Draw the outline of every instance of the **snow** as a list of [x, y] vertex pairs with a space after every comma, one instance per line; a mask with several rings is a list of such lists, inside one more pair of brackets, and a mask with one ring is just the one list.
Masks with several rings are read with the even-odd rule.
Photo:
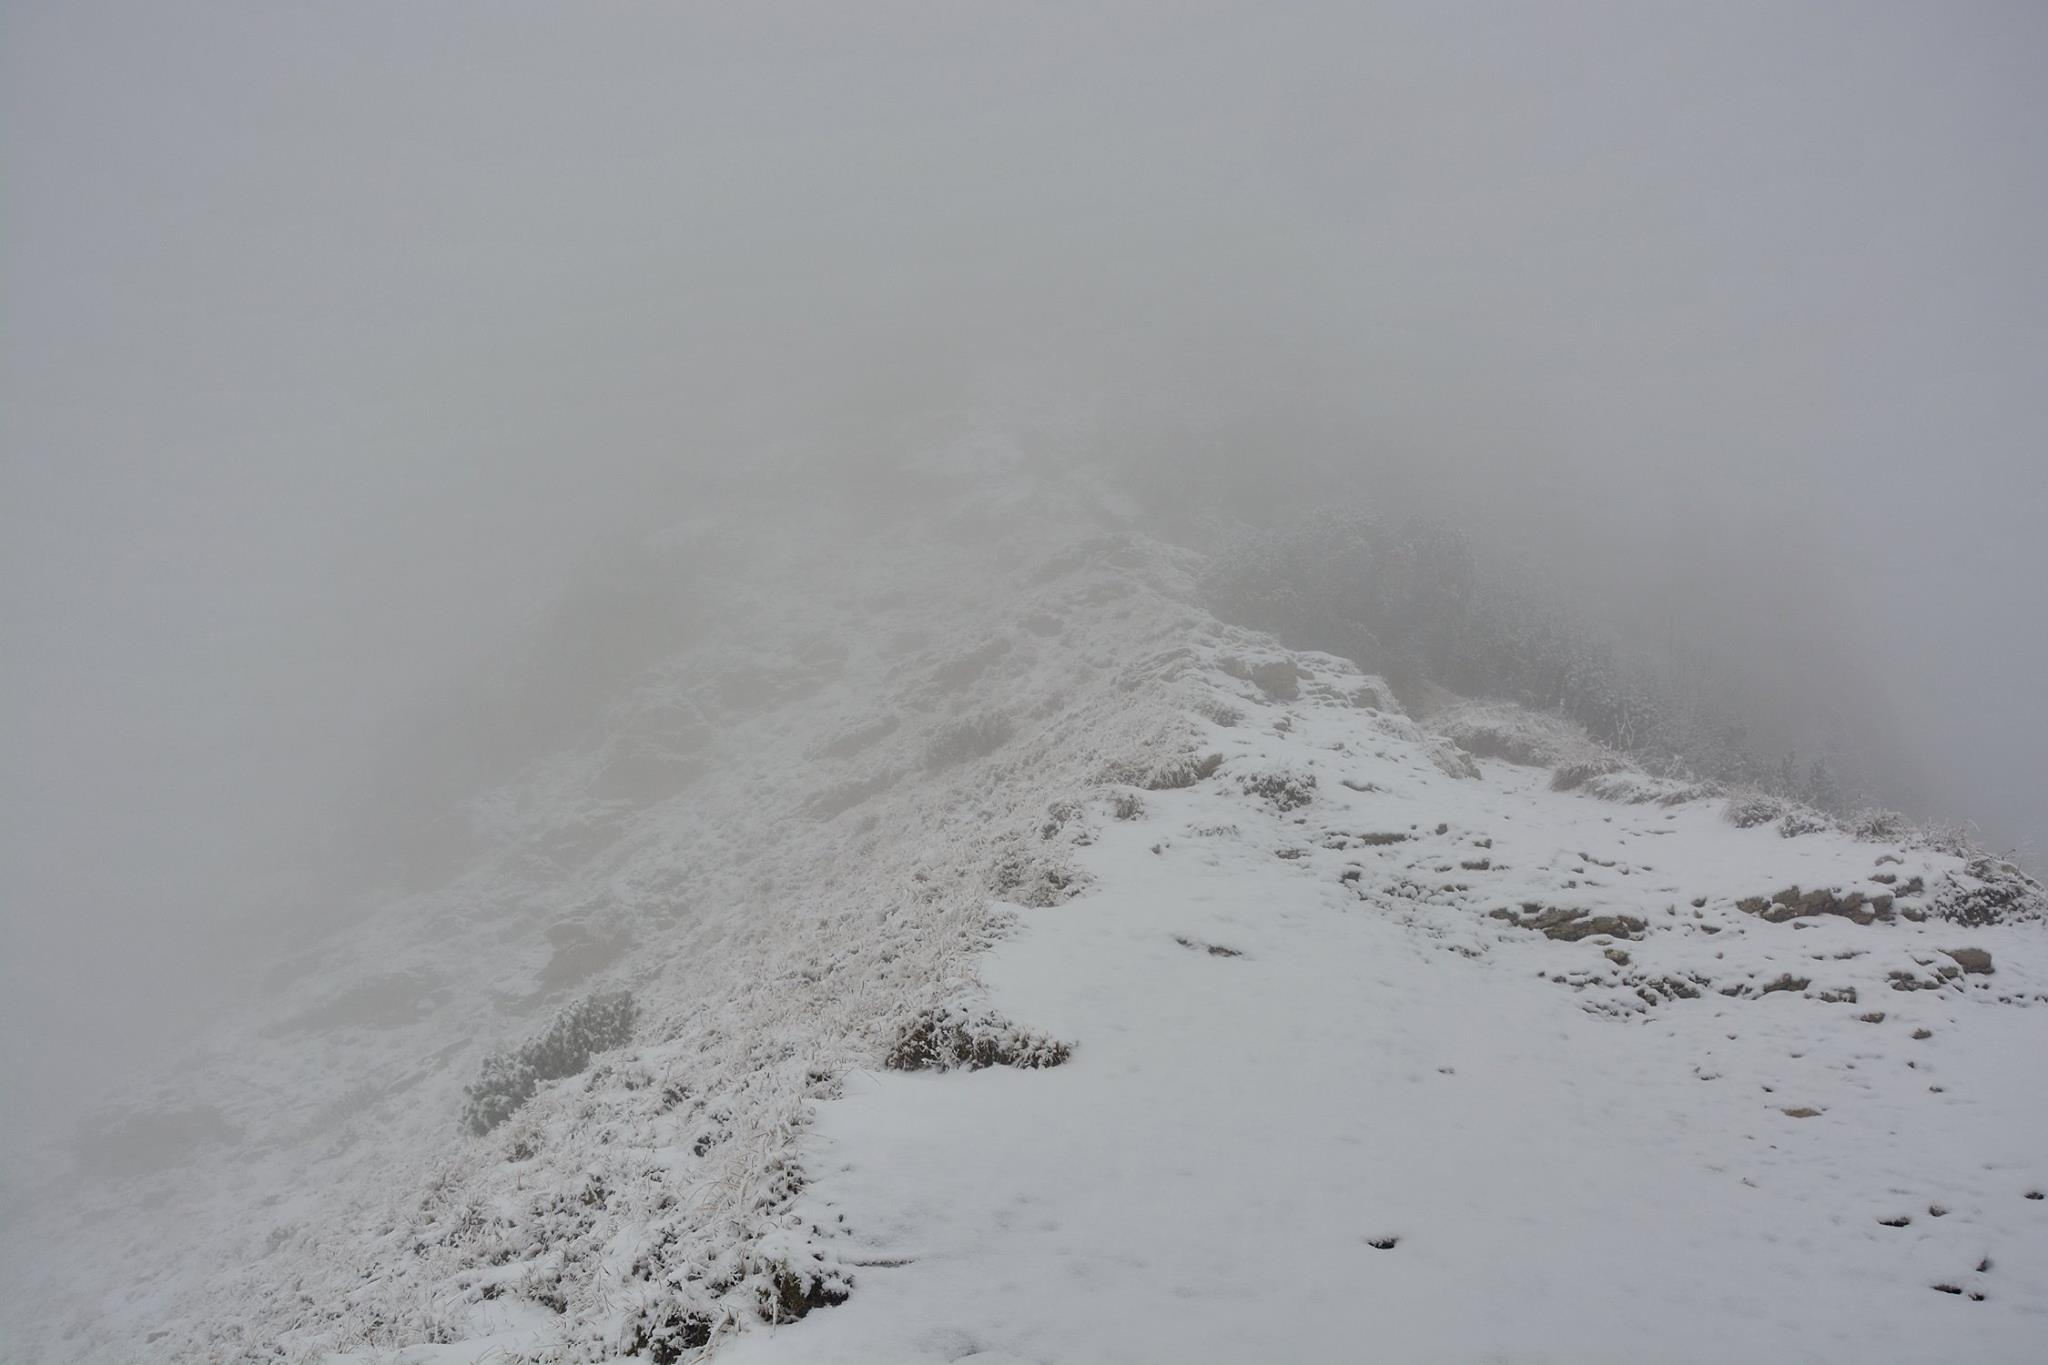
[[[1544, 763], [1587, 760], [1585, 737], [1497, 705], [1413, 718], [1356, 667], [1217, 623], [1194, 601], [1187, 551], [1084, 529], [1113, 510], [982, 489], [937, 525], [882, 527], [853, 555], [831, 529], [785, 515], [779, 540], [672, 535], [651, 552], [722, 611], [618, 688], [600, 722], [449, 814], [448, 876], [389, 897], [360, 925], [280, 968], [273, 999], [228, 1022], [134, 1104], [205, 1106], [238, 1136], [170, 1169], [97, 1184], [59, 1179], [13, 1204], [5, 1357], [300, 1362], [621, 1361], [649, 1330], [695, 1323], [729, 1361], [1416, 1359], [2039, 1358], [2048, 1339], [2048, 1201], [2039, 1134], [2048, 1115], [2048, 972], [2037, 923], [1963, 927], [1940, 916], [1996, 870], [1923, 846], [1731, 824], [1717, 795], [1626, 767], [1560, 792], [1546, 767], [1474, 759], [1443, 734], [1538, 734]], [[462, 1089], [488, 1051], [532, 1036], [576, 997], [621, 988], [640, 1005], [636, 1042], [539, 1094], [485, 1138], [461, 1131]], [[908, 1074], [879, 1069], [905, 1027], [937, 1008], [1073, 1045], [1063, 1066]], [[761, 1312], [785, 1275], [850, 1298], [771, 1327]], [[1853, 913], [1786, 916], [1769, 899], [1796, 886]], [[1986, 949], [1994, 970], [1967, 973], [1944, 949]], [[610, 946], [569, 971], [562, 943]]]
[[[1488, 762], [1478, 782], [1454, 779], [1356, 711], [1288, 706], [1289, 735], [1217, 731], [1226, 764], [1204, 789], [1149, 794], [1143, 820], [1097, 820], [1076, 858], [1094, 885], [1081, 899], [1031, 911], [981, 965], [994, 1006], [1077, 1045], [1073, 1061], [1054, 1071], [862, 1076], [821, 1111], [807, 1151], [814, 1181], [803, 1211], [844, 1236], [839, 1256], [863, 1271], [847, 1305], [727, 1346], [722, 1362], [954, 1361], [2032, 1359], [2048, 1344], [2048, 1208], [2023, 1196], [2048, 1178], [2048, 1010], [2003, 1008], [1980, 993], [1889, 991], [1873, 965], [1958, 936], [1954, 927], [1763, 924], [1737, 911], [1718, 935], [1693, 933], [1689, 907], [1622, 951], [1659, 951], [1671, 966], [1725, 979], [1731, 957], [1757, 972], [1796, 966], [1856, 978], [1867, 1006], [1817, 1003], [1802, 992], [1681, 1000], [1616, 1019], [1537, 973], [1570, 956], [1604, 962], [1595, 942], [1551, 943], [1483, 916], [1488, 905], [1574, 890], [1648, 911], [1685, 892], [1724, 898], [1869, 862], [1878, 851], [1846, 840], [1734, 830], [1708, 802], [1672, 811], [1551, 792], [1547, 773]], [[1476, 837], [1491, 837], [1489, 886], [1446, 913], [1388, 893], [1387, 887]], [[1318, 773], [1317, 799], [1298, 817], [1246, 799], [1229, 778], [1246, 761]], [[1412, 833], [1415, 842], [1380, 846], [1359, 889], [1340, 881], [1322, 836], [1351, 829]], [[1588, 886], [1599, 858], [1639, 879], [1624, 896]], [[2026, 942], [2011, 930], [1974, 932], [2002, 962], [2024, 958]]]

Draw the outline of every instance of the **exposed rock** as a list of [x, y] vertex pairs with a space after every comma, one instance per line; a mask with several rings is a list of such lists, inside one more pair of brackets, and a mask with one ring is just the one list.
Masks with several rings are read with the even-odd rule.
[[1737, 902], [1738, 909], [1773, 923], [1781, 923], [1801, 917], [1832, 915], [1843, 917], [1864, 925], [1892, 917], [1893, 898], [1890, 894], [1868, 899], [1863, 892], [1854, 890], [1843, 892], [1822, 888], [1806, 891], [1794, 885], [1768, 897], [1748, 897]]
[[1625, 915], [1592, 915], [1584, 909], [1523, 904], [1521, 916], [1504, 908], [1497, 908], [1489, 912], [1490, 917], [1506, 921], [1518, 927], [1537, 931], [1554, 940], [1572, 942], [1599, 935], [1633, 939], [1641, 936], [1647, 926], [1645, 920]]
[[1218, 957], [1231, 958], [1244, 956], [1241, 950], [1177, 935], [1174, 940], [1179, 945], [1192, 950], [1205, 952], [1209, 955]]
[[1975, 974], [1993, 974], [1992, 956], [1988, 951], [1977, 948], [1967, 947], [1941, 950], [1948, 956], [1966, 973]]
[[1711, 984], [1706, 978], [1695, 976], [1690, 979], [1673, 975], [1660, 977], [1635, 983], [1637, 997], [1652, 1006], [1666, 1000], [1699, 998], [1702, 988]]

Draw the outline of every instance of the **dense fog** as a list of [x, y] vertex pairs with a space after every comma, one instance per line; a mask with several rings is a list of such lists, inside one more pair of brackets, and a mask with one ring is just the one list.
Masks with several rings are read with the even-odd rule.
[[2029, 4], [1441, 5], [359, 5], [16, 3], [0, 19], [0, 135], [7, 209], [0, 344], [0, 758], [8, 1137], [58, 1129], [113, 1071], [148, 1061], [280, 951], [348, 911], [357, 848], [335, 834], [410, 780], [393, 751], [409, 708], [460, 687], [596, 554], [682, 517], [819, 497], [859, 507], [898, 458], [994, 430], [1135, 492], [1163, 530], [1192, 538], [1227, 516], [1272, 526], [1331, 503], [1455, 525], [1505, 574], [1534, 573], [1611, 631], [1710, 661], [1769, 731], [1842, 737], [1865, 754], [1870, 800], [1975, 825], [1987, 846], [2028, 850], [2048, 833], [2045, 580], [2048, 576], [2048, 122], [2039, 84], [2048, 14]]

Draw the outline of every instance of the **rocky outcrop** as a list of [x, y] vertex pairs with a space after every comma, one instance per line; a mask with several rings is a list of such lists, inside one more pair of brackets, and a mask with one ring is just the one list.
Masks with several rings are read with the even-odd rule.
[[1863, 891], [1822, 888], [1805, 890], [1793, 885], [1768, 897], [1749, 897], [1738, 902], [1738, 908], [1771, 923], [1781, 923], [1801, 917], [1835, 915], [1863, 925], [1894, 918], [1895, 893], [1889, 892], [1867, 895]]
[[1641, 937], [1647, 926], [1645, 920], [1622, 914], [1594, 915], [1583, 909], [1524, 904], [1520, 914], [1504, 908], [1497, 908], [1489, 912], [1491, 918], [1505, 921], [1517, 927], [1539, 932], [1552, 940], [1572, 942], [1600, 935], [1631, 939]]

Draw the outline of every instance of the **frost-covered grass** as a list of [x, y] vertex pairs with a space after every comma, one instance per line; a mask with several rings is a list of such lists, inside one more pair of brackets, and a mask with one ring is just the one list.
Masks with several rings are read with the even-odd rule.
[[465, 1089], [464, 1124], [474, 1136], [485, 1136], [530, 1099], [541, 1083], [578, 1075], [587, 1068], [593, 1055], [623, 1046], [629, 1040], [636, 1011], [631, 996], [623, 991], [587, 997], [559, 1014], [543, 1033], [516, 1048], [494, 1051], [484, 1058], [478, 1080]]
[[[876, 545], [854, 565], [820, 555], [806, 527], [726, 561], [730, 580], [703, 584], [725, 615], [631, 681], [596, 726], [445, 817], [475, 854], [276, 974], [274, 1003], [217, 1029], [151, 1103], [209, 1106], [228, 1136], [159, 1174], [49, 1187], [19, 1215], [39, 1256], [8, 1271], [10, 1336], [30, 1358], [313, 1359], [524, 1332], [523, 1354], [592, 1361], [742, 1331], [833, 1301], [860, 1273], [821, 1252], [791, 1202], [806, 1180], [799, 1144], [814, 1104], [852, 1071], [879, 1065], [915, 1022], [973, 997], [977, 957], [1011, 919], [989, 890], [1053, 901], [1078, 889], [1069, 861], [1040, 833], [1054, 804], [1087, 800], [1106, 768], [1173, 757], [1157, 737], [1187, 727], [1173, 651], [1189, 633], [1186, 587], [1174, 553], [1057, 528], [1068, 520], [1041, 507], [1016, 531]], [[633, 1042], [576, 1073], [535, 1079], [531, 1096], [482, 1137], [464, 1130], [463, 1099], [491, 1047], [544, 1033], [576, 992], [630, 991], [640, 1007]], [[691, 781], [620, 783], [624, 737], [686, 735]], [[327, 1009], [323, 1002], [368, 1000], [392, 980], [406, 983], [403, 1008]], [[608, 944], [563, 967], [562, 943]]]

